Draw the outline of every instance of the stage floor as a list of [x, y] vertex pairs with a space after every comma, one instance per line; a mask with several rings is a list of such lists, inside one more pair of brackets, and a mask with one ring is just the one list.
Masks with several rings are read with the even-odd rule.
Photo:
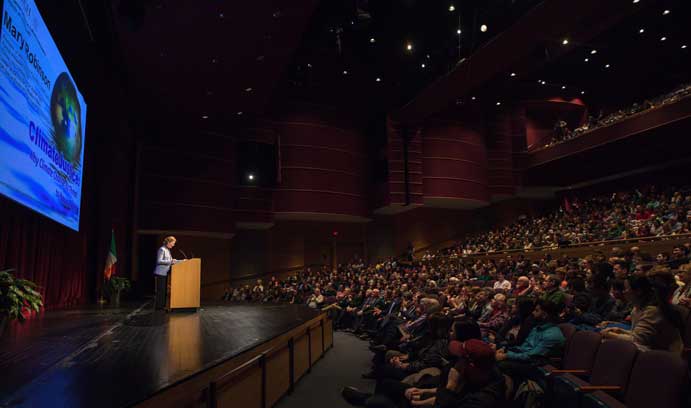
[[14, 332], [5, 334], [0, 341], [0, 407], [28, 406], [33, 407], [124, 407], [143, 401], [155, 393], [284, 333], [316, 317], [319, 313], [303, 305], [220, 304], [203, 306], [197, 313], [154, 313], [148, 305], [137, 308], [105, 309], [94, 308], [47, 313], [42, 318], [32, 320]]

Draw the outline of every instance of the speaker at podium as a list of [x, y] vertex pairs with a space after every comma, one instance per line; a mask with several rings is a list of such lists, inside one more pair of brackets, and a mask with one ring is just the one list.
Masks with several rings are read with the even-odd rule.
[[170, 311], [183, 310], [192, 310], [196, 311], [200, 306], [200, 290], [201, 258], [193, 258], [172, 265], [170, 274], [169, 285], [168, 307]]

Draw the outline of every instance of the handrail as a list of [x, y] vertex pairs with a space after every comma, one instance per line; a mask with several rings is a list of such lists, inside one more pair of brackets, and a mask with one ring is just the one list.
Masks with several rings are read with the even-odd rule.
[[[457, 257], [462, 258], [500, 254], [505, 254], [521, 252], [530, 252], [562, 249], [595, 246], [602, 246], [610, 244], [634, 242], [646, 242], [661, 241], [667, 239], [678, 239], [686, 237], [691, 237], [691, 233], [684, 234], [678, 234], [658, 236], [637, 237], [633, 238], [595, 241], [591, 241], [582, 243], [571, 244], [563, 246], [547, 246], [535, 247], [527, 249], [523, 248], [517, 248], [500, 250], [489, 252], [483, 252], [468, 254], [467, 255], [461, 254], [457, 255]], [[441, 256], [445, 258], [450, 256]]]

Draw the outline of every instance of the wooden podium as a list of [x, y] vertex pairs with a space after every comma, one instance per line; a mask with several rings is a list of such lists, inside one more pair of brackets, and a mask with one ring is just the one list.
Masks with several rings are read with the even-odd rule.
[[201, 262], [201, 258], [193, 258], [182, 262], [172, 265], [169, 282], [168, 308], [172, 311], [179, 309], [197, 309], [200, 305], [200, 282]]

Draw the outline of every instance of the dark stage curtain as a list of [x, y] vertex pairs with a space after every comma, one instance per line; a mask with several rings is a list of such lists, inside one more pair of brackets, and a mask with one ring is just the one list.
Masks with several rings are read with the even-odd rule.
[[15, 268], [17, 276], [31, 280], [39, 285], [47, 309], [66, 307], [85, 302], [87, 297], [87, 234], [75, 232], [47, 218], [21, 206], [3, 197], [0, 197], [0, 270]]

